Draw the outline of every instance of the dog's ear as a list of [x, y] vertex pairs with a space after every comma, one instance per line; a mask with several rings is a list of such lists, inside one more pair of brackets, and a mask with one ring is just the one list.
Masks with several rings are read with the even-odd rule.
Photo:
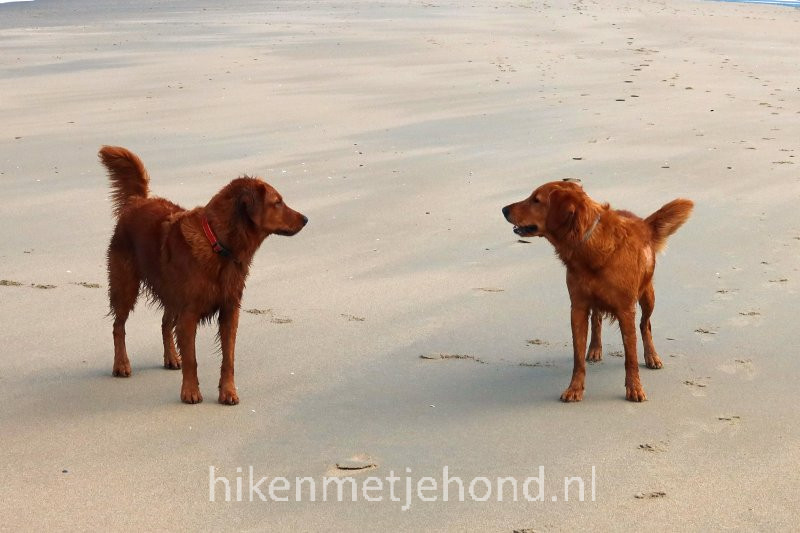
[[261, 221], [263, 217], [264, 203], [264, 191], [257, 187], [249, 187], [242, 191], [238, 198], [238, 209], [241, 215], [257, 227], [261, 226]]
[[572, 227], [575, 220], [575, 216], [578, 206], [578, 200], [573, 192], [563, 189], [556, 189], [549, 195], [549, 205], [545, 225], [546, 230], [550, 233], [559, 234], [566, 234]]

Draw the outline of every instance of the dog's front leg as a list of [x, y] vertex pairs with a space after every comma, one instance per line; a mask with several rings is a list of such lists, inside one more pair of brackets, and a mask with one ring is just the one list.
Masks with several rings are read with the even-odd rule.
[[588, 329], [589, 308], [573, 304], [571, 312], [571, 324], [573, 341], [574, 361], [573, 373], [569, 387], [561, 394], [561, 400], [565, 402], [576, 402], [582, 400], [585, 380], [585, 358]]
[[178, 347], [182, 361], [182, 372], [183, 378], [181, 390], [181, 400], [185, 403], [193, 404], [202, 402], [202, 396], [199, 389], [199, 381], [197, 375], [197, 366], [195, 350], [195, 342], [197, 325], [200, 317], [194, 313], [184, 312], [178, 316], [176, 327], [176, 334], [178, 343]]
[[588, 352], [587, 351], [586, 359], [591, 362], [598, 362], [602, 360], [602, 314], [597, 309], [593, 309], [591, 315], [591, 335]]
[[625, 377], [626, 397], [628, 401], [641, 402], [646, 400], [646, 396], [641, 384], [639, 377], [639, 372], [637, 350], [637, 336], [635, 320], [635, 308], [632, 304], [629, 309], [617, 313], [617, 315], [624, 345], [626, 378]]
[[236, 333], [238, 328], [239, 312], [238, 306], [234, 306], [220, 311], [219, 320], [219, 331], [222, 353], [221, 375], [219, 385], [219, 396], [218, 400], [220, 404], [234, 405], [239, 403], [237, 392], [234, 379], [234, 357]]

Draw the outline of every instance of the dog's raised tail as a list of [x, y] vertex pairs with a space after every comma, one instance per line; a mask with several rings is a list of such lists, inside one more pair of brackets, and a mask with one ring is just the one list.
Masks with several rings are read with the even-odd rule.
[[653, 246], [655, 252], [659, 252], [665, 247], [667, 238], [678, 230], [690, 216], [694, 205], [692, 201], [687, 199], [676, 199], [666, 204], [645, 219], [645, 222], [651, 227], [653, 234]]
[[149, 190], [149, 176], [139, 157], [123, 147], [109, 146], [102, 146], [98, 154], [101, 161], [107, 169], [109, 179], [111, 183], [111, 197], [114, 213], [117, 217], [133, 197], [147, 198]]

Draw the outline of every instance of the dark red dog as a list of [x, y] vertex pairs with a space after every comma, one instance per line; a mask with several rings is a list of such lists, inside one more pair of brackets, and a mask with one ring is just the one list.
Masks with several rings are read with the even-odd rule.
[[[626, 398], [631, 401], [643, 402], [646, 397], [639, 378], [635, 318], [637, 300], [642, 310], [640, 328], [644, 346], [644, 358], [648, 368], [657, 369], [663, 366], [653, 344], [650, 321], [655, 299], [652, 281], [657, 253], [665, 246], [667, 238], [687, 220], [693, 207], [691, 200], [678, 199], [668, 203], [644, 220], [627, 211], [610, 209], [608, 204], [599, 204], [588, 197], [581, 186], [573, 180], [547, 183], [536, 189], [529, 198], [502, 208], [505, 218], [513, 224], [516, 235], [529, 237], [538, 236], [546, 238], [554, 246], [558, 256], [567, 268], [567, 286], [571, 301], [571, 321], [574, 356], [573, 375], [569, 386], [560, 397], [565, 402], [580, 401], [583, 397], [585, 374], [584, 352], [589, 361], [598, 361], [602, 358], [601, 327], [603, 315], [609, 315], [618, 321], [624, 343], [626, 378]], [[591, 310], [592, 334], [588, 353], [586, 347], [588, 322]]]
[[[285, 205], [279, 193], [261, 179], [246, 177], [235, 179], [222, 189], [203, 207], [187, 210], [165, 199], [149, 196], [147, 171], [137, 156], [122, 147], [103, 146], [98, 155], [108, 170], [115, 214], [118, 220], [108, 250], [109, 295], [113, 324], [114, 352], [113, 376], [130, 377], [131, 369], [125, 345], [125, 324], [143, 286], [150, 299], [163, 307], [162, 331], [165, 368], [183, 369], [181, 400], [186, 403], [198, 403], [202, 401], [197, 374], [195, 339], [197, 324], [218, 315], [222, 360], [218, 402], [235, 405], [239, 402], [234, 379], [234, 351], [241, 298], [253, 256], [265, 238], [271, 234], [293, 236], [306, 225], [309, 219]], [[178, 352], [175, 347], [173, 335], [177, 338]]]

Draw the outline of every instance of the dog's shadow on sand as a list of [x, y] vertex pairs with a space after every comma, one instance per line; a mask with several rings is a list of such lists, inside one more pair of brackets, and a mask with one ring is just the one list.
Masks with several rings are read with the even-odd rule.
[[[556, 352], [557, 361], [525, 364], [489, 357], [448, 354], [421, 355], [405, 353], [391, 355], [379, 362], [373, 362], [338, 383], [305, 398], [296, 407], [290, 418], [301, 420], [314, 420], [320, 433], [330, 432], [364, 434], [384, 431], [386, 426], [410, 428], [457, 424], [470, 424], [483, 417], [531, 416], [537, 413], [551, 418], [554, 405], [569, 410], [571, 405], [561, 401], [559, 397], [568, 384], [571, 374], [572, 358]], [[589, 365], [589, 389], [584, 400], [598, 408], [613, 403], [621, 405], [625, 404], [624, 370], [620, 360]], [[329, 415], [321, 420], [318, 414], [321, 409]]]
[[[554, 349], [547, 359], [515, 361], [489, 356], [446, 354], [426, 355], [399, 353], [373, 361], [359, 371], [349, 373], [338, 383], [321, 388], [315, 393], [298, 399], [293, 408], [302, 420], [304, 413], [315, 419], [321, 409], [332, 414], [330, 420], [337, 425], [346, 420], [357, 420], [360, 426], [366, 420], [393, 420], [397, 423], [404, 420], [411, 426], [422, 413], [435, 419], [443, 415], [450, 419], [516, 410], [536, 411], [563, 404], [558, 397], [569, 382], [572, 360], [566, 353]], [[71, 369], [28, 375], [26, 382], [17, 382], [21, 389], [48, 391], [39, 397], [19, 395], [19, 401], [35, 412], [63, 420], [95, 414], [121, 415], [137, 412], [151, 412], [182, 405], [179, 394], [182, 375], [180, 369], [167, 369], [159, 362], [134, 365], [132, 376], [124, 378], [111, 376], [111, 363], [100, 366], [83, 361]], [[624, 401], [624, 388], [616, 387], [622, 383], [622, 359], [607, 355], [602, 363], [587, 364], [588, 387], [584, 402]], [[248, 385], [250, 401], [263, 401], [271, 395], [281, 393], [265, 383], [254, 382]], [[216, 387], [207, 387], [205, 402], [216, 405]]]
[[131, 377], [113, 377], [110, 362], [102, 367], [81, 362], [73, 368], [56, 370], [47, 373], [29, 374], [25, 380], [16, 384], [24, 389], [46, 391], [40, 396], [20, 395], [16, 398], [19, 403], [44, 416], [57, 418], [62, 421], [94, 414], [117, 414], [146, 410], [150, 411], [160, 405], [180, 404], [181, 371], [166, 369], [161, 364], [146, 364], [134, 367]]

